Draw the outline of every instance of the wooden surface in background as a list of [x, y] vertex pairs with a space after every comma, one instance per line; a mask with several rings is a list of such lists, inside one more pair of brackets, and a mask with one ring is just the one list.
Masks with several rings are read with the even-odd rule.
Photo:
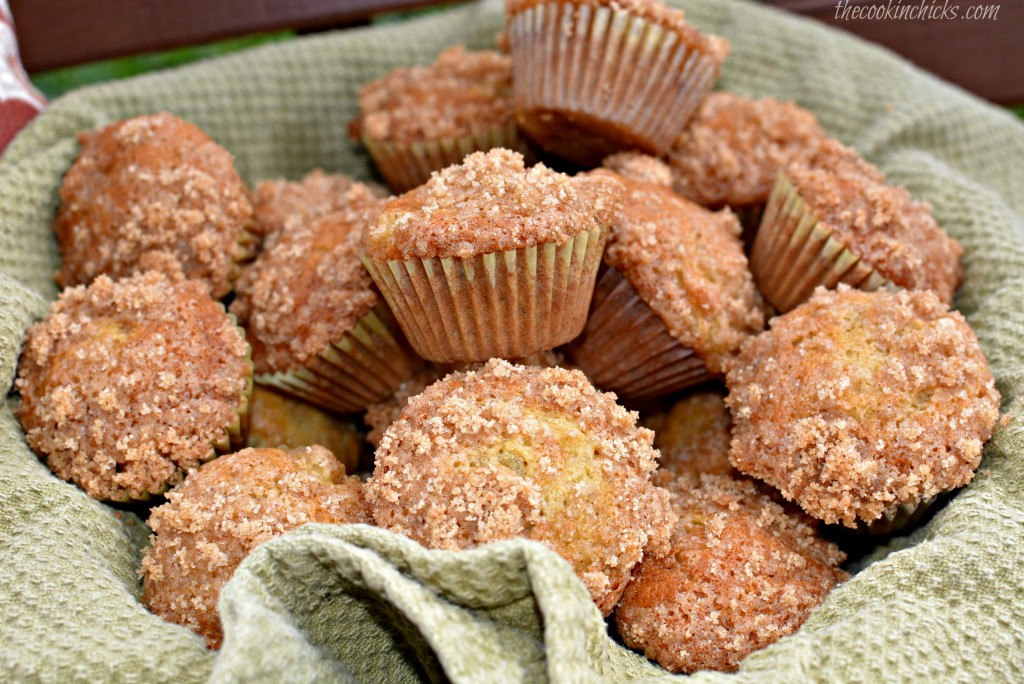
[[[437, 0], [10, 0], [24, 64], [30, 73], [106, 58], [202, 43], [223, 38], [290, 28], [303, 31], [358, 25], [378, 13], [438, 4]], [[933, 19], [928, 21], [837, 18], [837, 0], [766, 0], [781, 8], [816, 19], [889, 47], [920, 66], [983, 97], [1000, 104], [1024, 104], [1024, 0], [948, 0], [962, 11], [958, 20]], [[969, 20], [961, 16], [968, 8], [984, 4], [999, 6], [996, 20]], [[852, 6], [919, 5], [921, 0], [848, 0]]]

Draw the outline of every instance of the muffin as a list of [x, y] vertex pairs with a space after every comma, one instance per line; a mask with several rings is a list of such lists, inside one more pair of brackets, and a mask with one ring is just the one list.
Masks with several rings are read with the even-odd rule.
[[703, 34], [684, 21], [683, 11], [670, 8], [658, 0], [552, 0], [507, 0], [505, 36], [513, 62], [513, 100], [519, 125], [525, 134], [544, 149], [587, 167], [595, 166], [604, 156], [617, 151], [635, 149], [655, 155], [666, 153], [715, 81], [729, 50], [725, 39]]
[[22, 401], [17, 412], [30, 446], [59, 478], [79, 484], [92, 498], [121, 501], [148, 498], [177, 483], [207, 459], [241, 446], [253, 378], [249, 345], [221, 304], [211, 299], [205, 285], [197, 281], [171, 280], [154, 271], [114, 281], [101, 275], [90, 284], [65, 290], [43, 321], [28, 328], [16, 383]]
[[839, 566], [846, 556], [833, 544], [818, 537], [809, 517], [787, 512], [752, 483], [705, 475], [699, 488], [691, 489], [687, 482], [670, 484], [673, 508], [679, 519], [673, 531], [670, 553], [661, 558], [646, 558], [641, 562], [616, 611], [615, 622], [623, 641], [674, 673], [690, 673], [700, 670], [733, 671], [749, 653], [760, 649], [797, 630], [836, 585], [849, 577]]
[[156, 270], [206, 282], [214, 299], [229, 294], [242, 264], [254, 254], [255, 239], [248, 231], [253, 211], [246, 187], [234, 167], [232, 156], [199, 128], [166, 112], [119, 121], [99, 130], [78, 135], [81, 149], [60, 187], [60, 206], [53, 225], [62, 256], [62, 267], [55, 277], [61, 287], [90, 283], [100, 273], [116, 278], [147, 270]]
[[768, 202], [751, 255], [751, 268], [761, 293], [781, 313], [806, 300], [817, 285], [834, 287], [840, 282], [869, 291], [891, 285], [914, 290], [931, 290], [948, 306], [964, 275], [959, 260], [964, 250], [937, 225], [928, 204], [913, 200], [905, 188], [887, 185], [882, 172], [858, 156], [855, 150], [828, 139], [811, 157], [791, 163], [779, 177]]
[[383, 204], [364, 184], [354, 183], [337, 203], [347, 208], [304, 222], [298, 221], [272, 238], [254, 263], [247, 267], [239, 280], [236, 298], [229, 307], [245, 328], [252, 347], [257, 382], [333, 411], [341, 413], [360, 411], [391, 394], [419, 365], [359, 260], [359, 240], [369, 217]]
[[[627, 187], [626, 200], [621, 216], [613, 225], [604, 261], [608, 267], [598, 280], [589, 317], [581, 336], [569, 348], [570, 356], [595, 384], [630, 400], [660, 396], [723, 375], [726, 363], [746, 337], [759, 331], [764, 323], [762, 304], [755, 289], [739, 239], [740, 225], [729, 211], [714, 213], [682, 198], [665, 186], [622, 178]], [[602, 168], [590, 174], [596, 177], [616, 176]]]
[[523, 536], [548, 546], [572, 564], [604, 616], [609, 614], [629, 580], [631, 568], [648, 554], [662, 554], [674, 520], [666, 492], [648, 482], [657, 462], [650, 431], [635, 426], [636, 416], [617, 405], [613, 396], [597, 392], [577, 370], [529, 368], [494, 359], [477, 372], [454, 373], [410, 400], [398, 420], [387, 429], [377, 450], [375, 470], [365, 489], [375, 523], [432, 548], [459, 550], [499, 539]]
[[[256, 184], [252, 194], [254, 218], [250, 232], [261, 237], [269, 236], [283, 229], [288, 222], [305, 223], [333, 212], [346, 209], [350, 201], [348, 191], [358, 182], [353, 178], [343, 174], [328, 174], [318, 168], [306, 174], [299, 182], [276, 179], [264, 180]], [[375, 196], [382, 198], [387, 196], [386, 190], [367, 184], [366, 188]]]
[[358, 95], [361, 116], [353, 124], [351, 132], [362, 140], [388, 184], [396, 192], [405, 192], [427, 181], [432, 172], [460, 162], [469, 153], [497, 148], [526, 149], [516, 126], [511, 100], [512, 63], [510, 57], [493, 51], [470, 52], [459, 45], [443, 50], [432, 65], [397, 69], [361, 88]]
[[775, 487], [811, 515], [826, 522], [855, 527], [859, 521], [868, 522], [969, 483], [980, 462], [983, 443], [990, 437], [999, 411], [999, 396], [977, 338], [959, 313], [950, 311], [931, 291], [865, 292], [842, 286], [837, 292], [819, 288], [808, 302], [772, 320], [770, 330], [747, 341], [727, 375], [728, 403], [735, 421], [730, 456], [736, 468]]
[[569, 177], [538, 164], [526, 170], [522, 154], [502, 149], [470, 154], [462, 163], [437, 173], [425, 185], [387, 202], [366, 231], [363, 239], [364, 263], [418, 354], [440, 364], [523, 357], [566, 343], [580, 333], [585, 320], [608, 228], [620, 212], [624, 187], [615, 177]]
[[272, 448], [279, 447], [296, 448], [313, 445], [322, 445], [339, 460], [348, 472], [355, 472], [359, 466], [363, 442], [359, 430], [352, 422], [324, 411], [312, 405], [257, 385], [253, 389], [246, 446], [253, 448]]
[[167, 502], [153, 510], [147, 523], [153, 532], [142, 563], [143, 603], [161, 618], [185, 626], [200, 635], [212, 650], [221, 647], [222, 634], [217, 605], [221, 591], [240, 563], [257, 545], [307, 523], [363, 523], [367, 521], [360, 481], [356, 476], [346, 476], [345, 468], [324, 447], [312, 446], [291, 450], [267, 449], [244, 449], [203, 466], [167, 495]]
[[725, 402], [725, 392], [716, 388], [697, 391], [679, 400], [673, 405], [655, 430], [654, 446], [660, 451], [659, 473], [667, 474], [669, 479], [686, 478], [695, 483], [699, 482], [702, 474], [730, 476], [735, 472], [729, 460], [732, 420]]

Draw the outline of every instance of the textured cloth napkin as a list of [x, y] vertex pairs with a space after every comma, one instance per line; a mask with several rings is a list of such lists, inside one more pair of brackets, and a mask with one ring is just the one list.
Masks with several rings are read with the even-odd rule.
[[[141, 519], [90, 500], [78, 489], [54, 478], [27, 447], [11, 408], [10, 389], [24, 329], [57, 293], [52, 279], [59, 257], [50, 229], [61, 178], [77, 151], [76, 132], [132, 115], [167, 109], [202, 127], [233, 153], [246, 179], [297, 177], [315, 167], [369, 177], [368, 159], [345, 135], [359, 85], [397, 66], [428, 62], [449, 43], [489, 48], [503, 21], [500, 5], [487, 3], [401, 24], [300, 39], [161, 74], [84, 89], [58, 100], [15, 139], [0, 162], [0, 385], [7, 397], [0, 413], [0, 669], [7, 681], [86, 682], [372, 681], [553, 682], [639, 681], [668, 675], [616, 643], [567, 564], [538, 544], [517, 539], [457, 554], [429, 551], [384, 531], [364, 526], [308, 526], [263, 545], [242, 564], [221, 598], [226, 637], [220, 653], [207, 652], [198, 637], [147, 612], [140, 602], [139, 559], [148, 533]], [[792, 99], [815, 112], [827, 130], [880, 166], [892, 180], [932, 203], [939, 222], [965, 245], [966, 282], [955, 301], [978, 333], [1003, 395], [1004, 420], [988, 447], [979, 476], [923, 528], [871, 553], [855, 577], [835, 591], [797, 633], [747, 658], [738, 674], [700, 673], [693, 681], [1020, 682], [1024, 677], [1024, 436], [1021, 426], [1024, 358], [1024, 126], [1011, 117], [854, 38], [754, 5], [722, 0], [685, 2], [691, 21], [732, 41], [732, 52], [718, 87], [746, 95]]]

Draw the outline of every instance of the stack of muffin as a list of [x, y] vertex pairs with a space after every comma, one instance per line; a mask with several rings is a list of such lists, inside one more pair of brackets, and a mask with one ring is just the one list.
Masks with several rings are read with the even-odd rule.
[[[928, 208], [821, 129], [813, 115], [794, 104], [709, 92], [729, 51], [724, 39], [702, 34], [656, 0], [508, 1], [502, 53], [449, 48], [432, 65], [397, 70], [360, 90], [361, 116], [349, 129], [364, 142], [393, 192], [314, 169], [300, 181], [268, 180], [248, 191], [225, 151], [194, 126], [168, 114], [142, 116], [81, 135], [82, 151], [65, 178], [55, 227], [64, 262], [57, 281], [67, 288], [44, 321], [29, 329], [19, 370], [20, 416], [29, 442], [55, 473], [101, 500], [138, 501], [170, 491], [148, 519], [155, 536], [143, 562], [145, 602], [155, 613], [195, 630], [215, 649], [222, 638], [215, 605], [221, 588], [254, 545], [306, 522], [375, 523], [433, 548], [460, 549], [520, 535], [544, 544], [566, 559], [626, 642], [675, 672], [735, 669], [744, 656], [796, 630], [845, 575], [842, 550], [822, 536], [821, 523], [890, 534], [920, 515], [939, 495], [970, 482], [998, 415], [999, 398], [977, 339], [950, 301], [963, 276], [959, 245], [940, 229]], [[372, 464], [362, 458], [367, 438], [375, 447]]]

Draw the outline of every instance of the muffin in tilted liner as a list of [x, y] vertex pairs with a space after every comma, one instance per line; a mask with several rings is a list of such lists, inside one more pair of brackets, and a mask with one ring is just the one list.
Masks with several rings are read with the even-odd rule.
[[648, 554], [663, 555], [674, 520], [666, 492], [650, 483], [657, 456], [650, 431], [636, 426], [636, 415], [615, 404], [614, 396], [597, 391], [579, 371], [519, 366], [493, 359], [480, 370], [451, 374], [409, 401], [401, 416], [386, 431], [377, 450], [374, 473], [365, 485], [368, 504], [376, 524], [411, 538], [428, 547], [456, 550], [521, 535], [549, 546], [573, 566], [603, 615], [609, 615], [629, 581], [631, 568]]
[[192, 280], [173, 280], [153, 271], [115, 281], [100, 275], [89, 285], [66, 289], [43, 320], [28, 329], [15, 385], [22, 399], [17, 412], [29, 444], [58, 477], [78, 484], [93, 498], [120, 501], [146, 499], [173, 486], [202, 463], [242, 445], [252, 385], [251, 351], [242, 333], [220, 303], [210, 298], [206, 284]]
[[405, 192], [427, 181], [432, 172], [460, 162], [470, 153], [500, 147], [526, 152], [527, 145], [518, 130], [511, 102], [512, 63], [510, 57], [493, 51], [467, 51], [460, 45], [443, 50], [432, 65], [396, 69], [362, 87], [358, 95], [361, 116], [350, 126], [351, 132], [361, 140], [393, 192]]
[[246, 331], [252, 347], [257, 382], [336, 412], [356, 412], [390, 395], [422, 363], [409, 348], [386, 305], [381, 300], [359, 258], [359, 240], [368, 219], [383, 203], [369, 187], [357, 182], [345, 190], [345, 209], [310, 219], [303, 217], [286, 223], [284, 229], [271, 235], [259, 257], [245, 269], [237, 285], [237, 295], [230, 308]]
[[584, 325], [608, 230], [621, 210], [624, 187], [615, 177], [569, 177], [539, 164], [526, 169], [522, 155], [502, 148], [468, 155], [463, 163], [436, 173], [426, 184], [387, 202], [363, 234], [363, 261], [415, 350], [423, 358], [437, 362], [466, 362], [523, 357], [566, 343], [578, 335]]
[[730, 211], [712, 212], [681, 197], [664, 185], [624, 178], [606, 170], [596, 170], [590, 176], [619, 178], [626, 184], [627, 193], [623, 211], [613, 226], [604, 261], [607, 267], [596, 284], [591, 311], [582, 335], [567, 349], [571, 357], [596, 385], [627, 399], [656, 397], [724, 375], [724, 364], [747, 337], [760, 331], [765, 321], [761, 301], [755, 289], [739, 239], [740, 226]]

